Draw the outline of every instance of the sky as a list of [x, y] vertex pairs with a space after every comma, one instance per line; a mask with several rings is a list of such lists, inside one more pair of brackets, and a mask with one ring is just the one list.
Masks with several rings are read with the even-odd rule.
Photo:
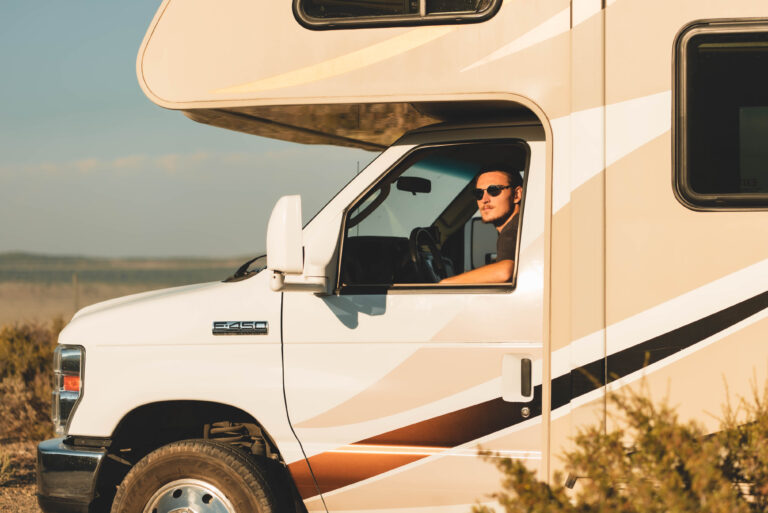
[[376, 155], [370, 152], [346, 148], [288, 143], [198, 124], [179, 113], [156, 106], [140, 91], [135, 70], [137, 50], [161, 0], [136, 0], [109, 2], [102, 0], [3, 0], [0, 22], [0, 178], [0, 252], [19, 251], [61, 255], [117, 257], [223, 257], [252, 255], [264, 249], [267, 219], [278, 197], [288, 194], [301, 194], [306, 221]]

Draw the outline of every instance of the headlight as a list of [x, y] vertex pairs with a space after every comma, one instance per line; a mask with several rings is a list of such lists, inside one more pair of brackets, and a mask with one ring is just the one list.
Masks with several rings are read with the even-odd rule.
[[83, 374], [84, 348], [77, 346], [57, 346], [54, 353], [54, 383], [52, 395], [52, 419], [57, 435], [65, 435], [71, 416], [83, 393]]

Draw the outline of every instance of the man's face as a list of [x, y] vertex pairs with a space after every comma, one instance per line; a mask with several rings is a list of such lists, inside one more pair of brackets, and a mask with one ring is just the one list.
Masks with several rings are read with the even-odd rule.
[[[503, 225], [514, 212], [515, 204], [520, 201], [521, 187], [515, 188], [505, 188], [495, 197], [490, 195], [486, 190], [480, 200], [478, 200], [478, 206], [483, 222], [488, 223], [492, 223], [497, 227]], [[508, 177], [505, 173], [497, 171], [491, 171], [482, 174], [478, 177], [476, 187], [480, 189], [486, 189], [491, 185], [499, 185], [504, 186], [509, 185]]]

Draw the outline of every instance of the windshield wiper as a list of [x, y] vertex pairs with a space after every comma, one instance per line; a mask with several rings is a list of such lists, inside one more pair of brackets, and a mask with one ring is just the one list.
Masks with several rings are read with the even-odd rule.
[[[262, 254], [255, 257], [249, 260], [242, 265], [237, 269], [233, 275], [225, 279], [224, 282], [228, 282], [239, 281], [247, 278], [258, 273], [266, 267], [266, 254]], [[249, 270], [250, 266], [259, 259], [264, 259], [264, 265], [259, 266], [252, 270]]]

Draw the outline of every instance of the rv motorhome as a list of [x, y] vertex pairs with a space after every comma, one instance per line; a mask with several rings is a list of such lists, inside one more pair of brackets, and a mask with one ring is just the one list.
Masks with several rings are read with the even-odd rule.
[[[299, 143], [350, 146], [382, 152], [302, 228], [300, 198], [291, 195], [278, 201], [268, 225], [266, 265], [254, 261], [223, 281], [144, 293], [89, 306], [77, 313], [59, 337], [53, 405], [58, 437], [39, 444], [39, 501], [44, 511], [173, 512], [464, 512], [500, 487], [497, 468], [476, 456], [479, 448], [523, 461], [543, 479], [551, 479], [579, 426], [607, 420], [606, 393], [644, 381], [657, 398], [666, 392], [682, 415], [715, 427], [710, 413], [732, 395], [748, 393], [751, 379], [765, 380], [768, 358], [768, 7], [764, 0], [297, 0], [280, 2], [164, 0], [145, 35], [137, 60], [138, 83], [152, 101], [201, 123]], [[513, 278], [505, 283], [442, 284], [441, 279], [494, 261], [495, 231], [479, 221], [472, 180], [480, 170], [510, 167], [524, 180]]]

